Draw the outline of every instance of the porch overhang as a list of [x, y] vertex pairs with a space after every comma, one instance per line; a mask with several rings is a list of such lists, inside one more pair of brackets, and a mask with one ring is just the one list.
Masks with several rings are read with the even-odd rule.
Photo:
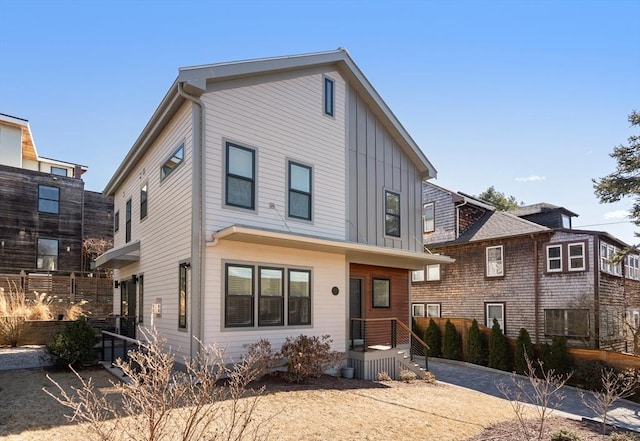
[[209, 242], [207, 246], [214, 246], [221, 240], [231, 241], [261, 245], [281, 247], [344, 255], [349, 263], [354, 263], [415, 270], [423, 269], [425, 265], [434, 264], [444, 264], [453, 263], [455, 260], [447, 256], [415, 252], [351, 242], [321, 238], [312, 236], [234, 225], [213, 233], [213, 242]]
[[126, 244], [117, 248], [113, 248], [96, 258], [91, 264], [92, 269], [105, 268], [109, 268], [118, 269], [140, 260], [140, 240], [134, 242]]

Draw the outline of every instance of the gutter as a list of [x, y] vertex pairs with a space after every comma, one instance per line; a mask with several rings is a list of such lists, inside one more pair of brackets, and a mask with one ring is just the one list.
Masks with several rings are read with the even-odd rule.
[[189, 315], [190, 319], [190, 340], [189, 344], [191, 361], [200, 353], [203, 340], [203, 321], [202, 317], [204, 285], [203, 275], [204, 259], [204, 222], [203, 213], [204, 197], [203, 184], [204, 180], [203, 163], [204, 130], [203, 126], [205, 109], [202, 102], [199, 98], [184, 92], [183, 83], [179, 81], [177, 89], [179, 95], [192, 102], [193, 149], [192, 158], [192, 190], [191, 247], [191, 299]]

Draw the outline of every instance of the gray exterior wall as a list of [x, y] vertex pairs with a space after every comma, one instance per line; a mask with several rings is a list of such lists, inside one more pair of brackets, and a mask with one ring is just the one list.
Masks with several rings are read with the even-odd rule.
[[451, 193], [439, 187], [432, 185], [425, 181], [422, 185], [422, 197], [423, 203], [434, 203], [434, 221], [435, 231], [423, 234], [425, 244], [436, 243], [440, 243], [456, 239], [456, 210]]
[[[347, 239], [351, 241], [412, 251], [421, 251], [423, 247], [421, 217], [422, 198], [421, 189], [422, 176], [389, 132], [354, 88], [349, 86], [347, 96], [347, 226]], [[385, 208], [384, 199], [385, 189], [400, 194], [401, 225], [399, 238], [385, 236]]]

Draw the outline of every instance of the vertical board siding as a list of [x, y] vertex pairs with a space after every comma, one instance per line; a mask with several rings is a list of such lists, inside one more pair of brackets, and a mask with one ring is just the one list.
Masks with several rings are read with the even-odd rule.
[[[218, 83], [211, 87], [202, 97], [206, 111], [205, 137], [206, 177], [206, 230], [213, 232], [234, 224], [239, 224], [345, 240], [345, 175], [345, 82], [337, 72], [314, 69], [274, 76]], [[254, 211], [224, 207], [225, 140], [256, 149], [256, 207]], [[312, 187], [313, 209], [311, 222], [287, 218], [287, 160], [298, 161], [313, 167]], [[335, 83], [335, 101], [334, 118], [323, 115], [323, 74], [330, 76]], [[275, 209], [268, 207], [274, 203]]]
[[[114, 276], [115, 280], [128, 280], [134, 274], [144, 274], [144, 315], [145, 327], [151, 324], [151, 307], [157, 297], [162, 299], [162, 317], [154, 317], [153, 322], [158, 331], [165, 335], [179, 355], [187, 355], [189, 351], [189, 333], [178, 331], [178, 262], [190, 258], [192, 173], [192, 117], [191, 104], [185, 103], [115, 193], [115, 211], [120, 211], [120, 229], [115, 235], [115, 246], [125, 245], [125, 204], [128, 199], [132, 199], [132, 241], [140, 240], [140, 261], [115, 271]], [[160, 169], [166, 160], [183, 141], [185, 145], [185, 156], [182, 164], [161, 182]], [[147, 217], [140, 221], [140, 189], [146, 182], [148, 187], [148, 204]], [[114, 289], [114, 313], [120, 313], [120, 289]]]

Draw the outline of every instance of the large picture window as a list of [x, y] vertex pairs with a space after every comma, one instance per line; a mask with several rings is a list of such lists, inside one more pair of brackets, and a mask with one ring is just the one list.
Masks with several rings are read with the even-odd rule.
[[38, 185], [38, 211], [41, 212], [57, 214], [59, 213], [60, 194], [60, 189], [57, 187], [48, 186], [44, 185]]
[[289, 217], [307, 220], [311, 220], [312, 216], [312, 171], [311, 167], [289, 161], [288, 166], [289, 187], [288, 190], [288, 213]]
[[239, 146], [231, 143], [226, 143], [226, 205], [250, 209], [255, 209], [255, 150]]
[[486, 277], [500, 277], [504, 275], [504, 271], [503, 246], [492, 246], [486, 248]]
[[373, 308], [390, 308], [390, 297], [391, 293], [390, 288], [390, 279], [383, 279], [373, 278], [372, 281], [372, 304]]
[[389, 236], [400, 237], [401, 233], [400, 224], [400, 194], [389, 191], [385, 191], [385, 234]]
[[433, 232], [435, 229], [434, 203], [428, 203], [423, 205], [423, 232], [427, 233], [429, 232]]
[[545, 309], [545, 335], [552, 336], [581, 337], [589, 337], [589, 309]]
[[279, 268], [271, 268], [259, 267], [259, 285], [258, 290], [259, 294], [258, 317], [258, 322], [259, 326], [275, 326], [284, 324], [284, 289], [283, 276], [284, 270]]
[[37, 241], [37, 269], [41, 270], [54, 271], [58, 269], [58, 264], [59, 244], [58, 240], [39, 238]]

